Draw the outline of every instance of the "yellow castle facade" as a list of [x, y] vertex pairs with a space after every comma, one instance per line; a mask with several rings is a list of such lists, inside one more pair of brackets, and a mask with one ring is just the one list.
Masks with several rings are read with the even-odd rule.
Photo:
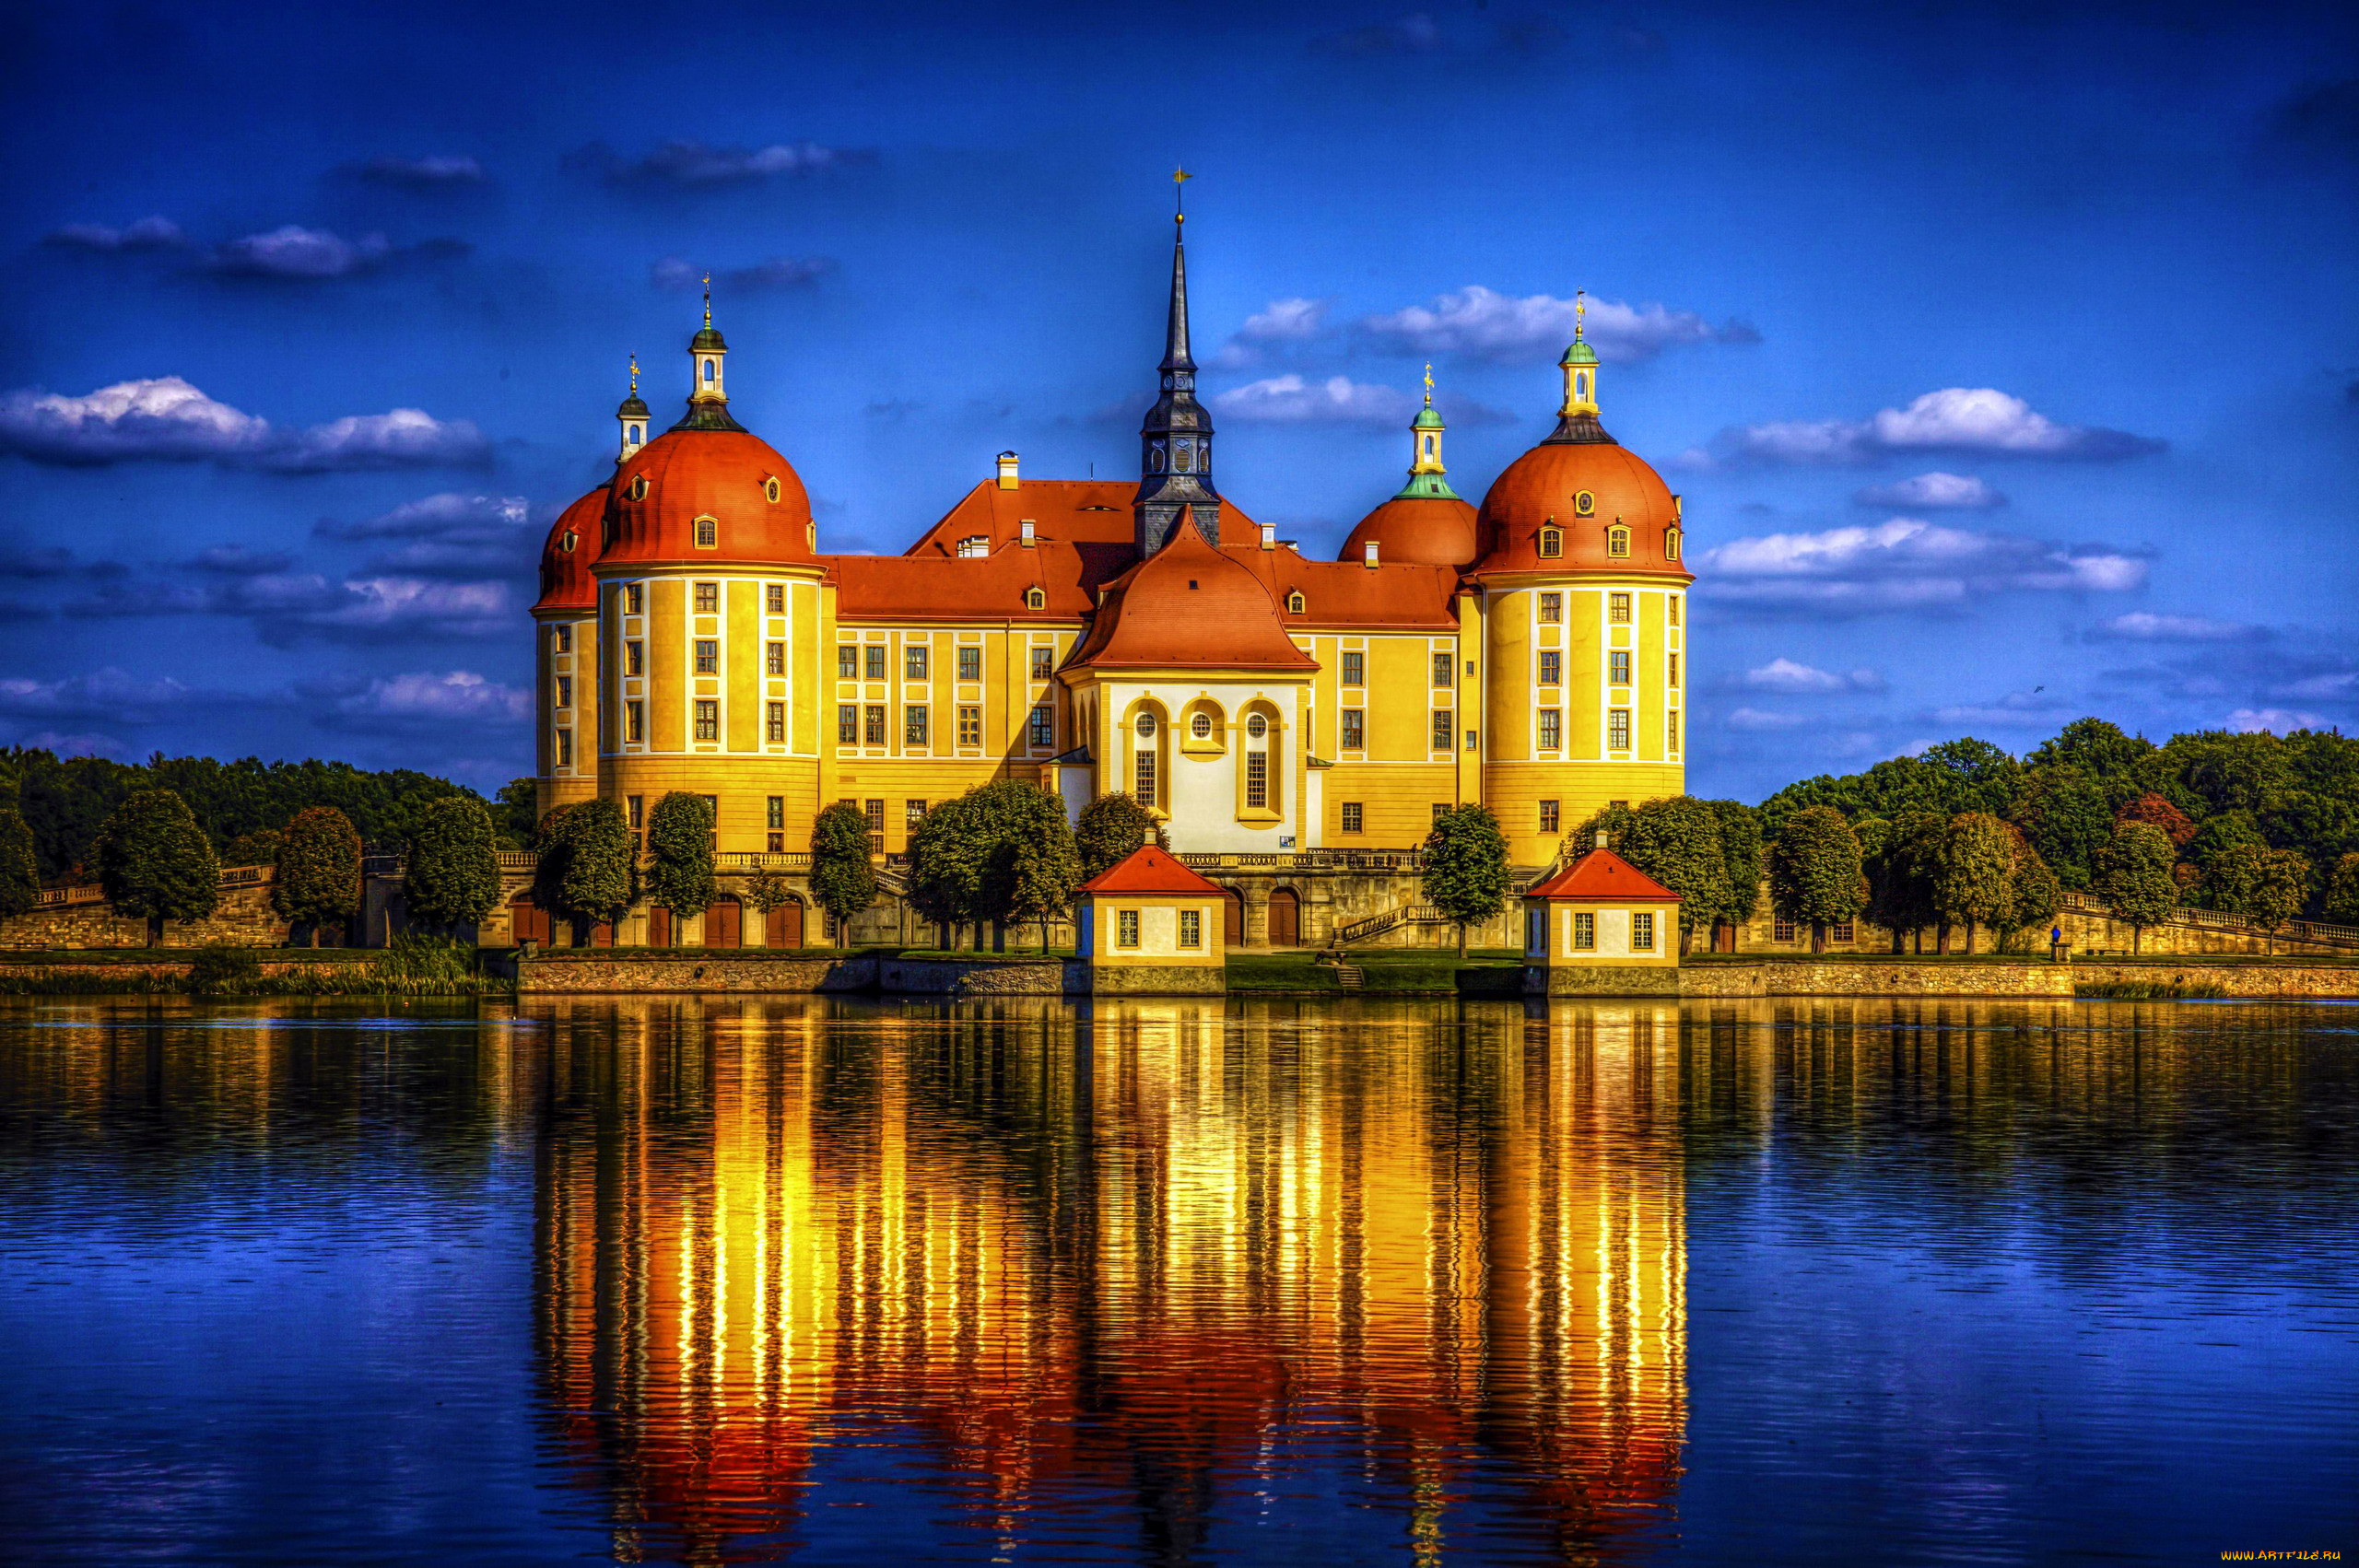
[[1477, 509], [1450, 489], [1431, 396], [1413, 425], [1409, 482], [1361, 520], [1335, 561], [1309, 558], [1216, 490], [1211, 416], [1195, 397], [1183, 247], [1176, 238], [1167, 345], [1134, 482], [1027, 478], [1013, 452], [898, 556], [824, 554], [803, 483], [788, 461], [729, 414], [726, 342], [708, 319], [690, 342], [691, 392], [684, 416], [657, 435], [633, 378], [614, 476], [559, 516], [545, 546], [536, 624], [540, 808], [606, 796], [640, 828], [659, 798], [676, 790], [711, 798], [724, 871], [807, 850], [814, 814], [836, 800], [861, 803], [878, 854], [898, 854], [928, 808], [996, 778], [1018, 778], [1061, 793], [1074, 815], [1096, 794], [1127, 790], [1163, 818], [1175, 851], [1255, 854], [1414, 848], [1440, 808], [1480, 802], [1499, 818], [1519, 865], [1555, 861], [1565, 834], [1605, 803], [1683, 792], [1688, 619], [1679, 497], [1599, 423], [1597, 356], [1576, 329], [1555, 431], [1503, 472]]

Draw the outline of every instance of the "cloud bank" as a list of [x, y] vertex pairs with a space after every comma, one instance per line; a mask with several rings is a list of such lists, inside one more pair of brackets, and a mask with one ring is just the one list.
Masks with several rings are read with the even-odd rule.
[[489, 464], [490, 446], [472, 422], [438, 420], [419, 409], [396, 409], [382, 415], [349, 416], [301, 430], [285, 429], [212, 399], [180, 376], [120, 382], [79, 397], [22, 390], [0, 395], [0, 451], [54, 465], [90, 466], [141, 461], [205, 462], [292, 474], [420, 467], [481, 467]]
[[[1456, 354], [1499, 362], [1555, 359], [1574, 338], [1577, 301], [1543, 294], [1516, 298], [1473, 285], [1423, 305], [1361, 319], [1356, 329], [1379, 347], [1400, 353], [1427, 355]], [[1650, 358], [1673, 346], [1704, 343], [1749, 344], [1760, 341], [1757, 330], [1735, 321], [1716, 328], [1695, 311], [1672, 310], [1654, 302], [1637, 308], [1617, 300], [1590, 299], [1584, 335], [1603, 362], [1632, 363]]]
[[382, 155], [358, 166], [352, 171], [355, 178], [371, 183], [420, 192], [445, 191], [486, 184], [489, 177], [477, 159], [471, 156], [450, 156], [410, 158]]
[[1939, 451], [1971, 452], [1987, 456], [2083, 461], [2115, 461], [2165, 451], [2164, 440], [2102, 427], [2062, 425], [2036, 412], [2023, 400], [1994, 389], [1949, 388], [1925, 393], [1902, 409], [1884, 408], [1865, 420], [1785, 421], [1754, 425], [1724, 433], [1718, 443], [1720, 461], [1746, 463], [1800, 465], [1860, 465], [1898, 455]]
[[69, 224], [44, 236], [44, 243], [54, 247], [104, 253], [165, 251], [183, 248], [190, 242], [180, 227], [161, 216], [151, 216], [119, 228], [95, 224]]
[[1933, 470], [1894, 484], [1862, 488], [1852, 497], [1854, 504], [1866, 508], [1927, 509], [1990, 509], [2006, 506], [2010, 498], [1979, 478]]
[[592, 175], [610, 186], [695, 190], [746, 185], [874, 159], [871, 151], [833, 147], [810, 141], [772, 144], [759, 147], [713, 146], [690, 139], [667, 140], [640, 158], [626, 158], [603, 143], [591, 144], [566, 156], [568, 169]]
[[[836, 271], [839, 263], [828, 256], [773, 257], [742, 268], [711, 269], [711, 276], [727, 291], [738, 293], [773, 291], [805, 287]], [[662, 258], [651, 267], [651, 282], [657, 287], [676, 292], [698, 287], [706, 272], [677, 255]]]
[[1884, 691], [1886, 683], [1876, 671], [1862, 668], [1840, 674], [1779, 657], [1766, 664], [1747, 671], [1743, 677], [1743, 685], [1751, 689], [1799, 696]]
[[1853, 614], [1957, 607], [1975, 598], [2008, 591], [2126, 591], [2144, 585], [2149, 561], [2128, 551], [2095, 545], [2065, 545], [2008, 534], [1955, 529], [1898, 517], [1881, 524], [1743, 538], [1706, 551], [1698, 590], [1716, 601], [1734, 605]]

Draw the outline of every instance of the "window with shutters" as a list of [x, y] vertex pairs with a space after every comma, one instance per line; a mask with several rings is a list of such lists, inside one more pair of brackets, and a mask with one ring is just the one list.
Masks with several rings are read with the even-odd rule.
[[693, 602], [695, 613], [710, 614], [718, 613], [718, 584], [710, 582], [698, 582], [693, 587]]
[[1341, 803], [1340, 830], [1343, 834], [1356, 835], [1364, 831], [1364, 807], [1362, 802], [1348, 802]]
[[860, 739], [860, 712], [857, 705], [844, 704], [838, 707], [837, 740], [839, 744], [857, 744]]
[[698, 741], [718, 741], [718, 704], [716, 700], [699, 699], [694, 704], [694, 738]]
[[1539, 656], [1539, 683], [1543, 685], [1554, 685], [1561, 683], [1561, 653], [1556, 650], [1543, 650]]
[[1450, 709], [1434, 709], [1431, 715], [1431, 749], [1446, 751], [1452, 749], [1454, 722]]
[[982, 661], [982, 649], [979, 647], [961, 647], [957, 651], [957, 678], [963, 682], [975, 682], [981, 680]]
[[887, 743], [886, 725], [887, 710], [884, 705], [867, 705], [863, 716], [863, 741], [866, 745], [882, 746]]
[[1627, 751], [1630, 745], [1630, 710], [1624, 708], [1613, 708], [1608, 713], [1608, 744], [1610, 750]]
[[961, 747], [980, 747], [982, 743], [982, 710], [980, 706], [960, 706], [957, 710], [957, 744]]
[[699, 639], [694, 642], [694, 666], [696, 673], [704, 674], [717, 673], [718, 670], [718, 644], [716, 640]]
[[1364, 652], [1347, 650], [1341, 655], [1341, 685], [1349, 687], [1360, 687], [1364, 685]]
[[770, 702], [766, 705], [765, 719], [765, 741], [771, 744], [783, 744], [786, 739], [786, 706], [780, 702]]
[[1344, 751], [1365, 750], [1365, 713], [1363, 709], [1347, 708], [1341, 710], [1341, 745]]

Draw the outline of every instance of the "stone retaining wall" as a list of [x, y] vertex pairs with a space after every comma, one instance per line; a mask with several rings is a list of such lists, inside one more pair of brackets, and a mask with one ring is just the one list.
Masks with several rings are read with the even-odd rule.
[[[103, 900], [39, 908], [20, 916], [0, 918], [0, 950], [43, 951], [141, 948], [148, 945], [147, 920], [120, 915]], [[202, 921], [166, 921], [161, 945], [168, 948], [192, 948], [203, 946], [279, 947], [288, 943], [289, 926], [270, 908], [270, 886], [266, 882], [222, 888], [216, 913]]]
[[878, 960], [872, 954], [838, 955], [770, 954], [761, 950], [703, 949], [632, 952], [601, 948], [520, 956], [515, 965], [519, 993], [622, 994], [650, 992], [830, 992], [876, 989]]
[[2048, 996], [2072, 996], [2075, 966], [2041, 960], [2006, 961], [1903, 958], [1830, 954], [1813, 958], [1780, 956], [1750, 961], [1739, 955], [1688, 962], [1680, 968], [1679, 994], [1689, 997], [1757, 997], [1780, 995]]
[[2116, 980], [2213, 992], [2237, 998], [2359, 998], [2359, 964], [2204, 964], [2167, 958], [2156, 961], [2116, 960], [2075, 965], [2073, 973], [2083, 982]]

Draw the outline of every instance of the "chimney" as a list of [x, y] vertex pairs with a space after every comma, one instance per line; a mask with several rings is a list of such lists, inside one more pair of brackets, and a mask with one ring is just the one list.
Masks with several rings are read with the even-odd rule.
[[1379, 567], [1379, 548], [1378, 541], [1371, 539], [1366, 544], [1364, 553], [1364, 566], [1371, 570]]
[[1260, 549], [1266, 551], [1273, 551], [1277, 547], [1274, 523], [1264, 522], [1260, 525]]
[[1020, 520], [1020, 544], [1022, 548], [1030, 549], [1035, 547], [1037, 524], [1034, 519], [1027, 518]]
[[1606, 850], [1609, 846], [1609, 831], [1603, 828], [1599, 828], [1594, 835], [1594, 843], [1593, 848], [1597, 850]]
[[997, 488], [1003, 490], [1013, 490], [1018, 488], [1018, 455], [1013, 451], [1004, 451], [997, 455]]

